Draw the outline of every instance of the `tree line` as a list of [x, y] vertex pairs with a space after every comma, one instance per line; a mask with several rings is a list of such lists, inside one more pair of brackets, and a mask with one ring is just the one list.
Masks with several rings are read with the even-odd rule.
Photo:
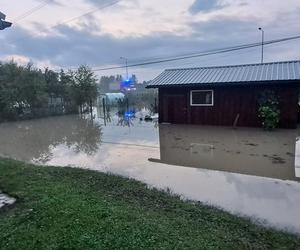
[[18, 65], [12, 61], [8, 63], [0, 63], [0, 121], [24, 119], [33, 118], [51, 115], [74, 113], [82, 113], [87, 111], [91, 112], [96, 100], [98, 94], [97, 83], [97, 78], [90, 68], [84, 65], [73, 71], [66, 71], [62, 70], [56, 72], [47, 68], [43, 70], [36, 68], [31, 64], [24, 66]]

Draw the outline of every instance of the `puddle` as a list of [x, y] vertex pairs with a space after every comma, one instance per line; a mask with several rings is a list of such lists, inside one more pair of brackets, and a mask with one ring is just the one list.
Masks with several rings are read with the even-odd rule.
[[299, 181], [300, 159], [300, 144], [295, 142], [300, 130], [277, 130], [273, 132], [268, 132], [258, 129], [241, 128], [234, 130], [230, 128], [176, 125], [160, 125], [158, 129], [153, 123], [141, 122], [137, 119], [132, 121], [131, 127], [117, 126], [118, 121], [114, 120], [106, 127], [101, 125], [102, 121], [97, 119], [93, 122], [73, 116], [64, 116], [28, 121], [0, 124], [0, 155], [7, 156], [29, 162], [51, 165], [69, 165], [92, 169], [104, 172], [110, 172], [139, 180], [159, 188], [168, 188], [172, 191], [186, 198], [200, 201], [220, 207], [233, 213], [245, 215], [265, 220], [271, 225], [281, 228], [286, 228], [300, 233], [300, 185]]

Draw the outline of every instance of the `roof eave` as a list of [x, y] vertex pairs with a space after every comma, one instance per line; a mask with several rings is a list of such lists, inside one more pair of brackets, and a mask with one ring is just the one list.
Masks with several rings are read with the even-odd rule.
[[192, 83], [172, 84], [155, 84], [146, 86], [147, 89], [156, 88], [160, 88], [179, 87], [205, 87], [210, 86], [214, 87], [223, 86], [249, 86], [266, 85], [270, 85], [274, 86], [278, 85], [287, 84], [299, 85], [300, 87], [300, 80], [297, 79], [293, 80], [288, 80], [260, 81], [240, 82], [210, 83]]

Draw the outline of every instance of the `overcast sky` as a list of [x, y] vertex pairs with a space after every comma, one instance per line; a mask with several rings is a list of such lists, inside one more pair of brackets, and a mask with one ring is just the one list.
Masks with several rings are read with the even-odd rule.
[[[70, 67], [74, 68], [81, 64], [99, 68], [123, 64], [119, 56], [127, 57], [130, 63], [171, 56], [204, 51], [211, 49], [261, 41], [261, 34], [257, 27], [264, 27], [266, 40], [276, 39], [291, 36], [300, 35], [300, 0], [145, 0], [121, 0], [115, 4], [72, 21], [65, 22], [90, 11], [109, 5], [117, 0], [54, 0], [24, 19], [17, 21], [20, 15], [46, 1], [30, 0], [0, 0], [0, 11], [7, 15], [7, 20], [15, 22], [12, 28], [0, 31], [0, 59], [5, 60], [13, 59], [21, 64], [31, 61], [38, 67], [66, 68]], [[129, 69], [130, 73], [135, 73], [140, 80], [148, 80], [154, 77], [166, 68], [249, 63], [260, 62], [260, 48], [253, 48], [247, 50], [231, 53], [143, 67]], [[265, 46], [265, 61], [276, 61], [300, 59], [300, 40]], [[120, 73], [124, 74], [125, 70], [98, 71], [99, 76]]]

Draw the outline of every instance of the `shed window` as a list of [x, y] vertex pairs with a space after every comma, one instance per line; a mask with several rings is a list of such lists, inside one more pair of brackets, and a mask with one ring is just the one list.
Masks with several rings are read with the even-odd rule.
[[190, 105], [193, 106], [213, 106], [213, 100], [214, 98], [213, 93], [214, 95], [213, 90], [192, 90], [190, 94]]

